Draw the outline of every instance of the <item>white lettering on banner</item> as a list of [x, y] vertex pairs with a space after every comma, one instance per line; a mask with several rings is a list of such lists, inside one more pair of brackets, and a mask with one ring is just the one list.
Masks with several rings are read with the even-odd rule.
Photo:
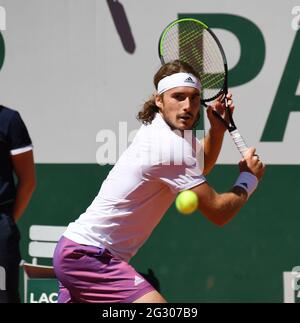
[[292, 286], [293, 290], [298, 291], [300, 290], [300, 266], [295, 266], [294, 268], [293, 266], [292, 272], [292, 276], [293, 274], [294, 278], [292, 282]]
[[291, 24], [292, 29], [296, 31], [299, 30], [300, 26], [300, 6], [294, 6], [291, 11], [292, 15], [297, 15], [292, 19]]
[[298, 298], [300, 299], [300, 266], [294, 266], [291, 272], [284, 272], [283, 275], [283, 281], [284, 299], [284, 303], [295, 303]]
[[6, 290], [6, 272], [4, 267], [0, 266], [0, 290]]
[[[46, 294], [48, 293], [42, 293], [38, 299], [38, 296], [34, 294], [35, 293], [30, 293], [30, 303], [57, 303], [58, 293], [54, 292], [56, 293], [52, 293], [48, 295]], [[37, 298], [35, 297], [37, 296]]]

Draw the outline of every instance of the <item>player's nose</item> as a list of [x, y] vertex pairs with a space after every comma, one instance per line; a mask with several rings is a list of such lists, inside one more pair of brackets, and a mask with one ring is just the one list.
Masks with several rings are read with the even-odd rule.
[[187, 96], [183, 103], [183, 107], [185, 111], [190, 111], [192, 108], [192, 102], [190, 98], [188, 97]]

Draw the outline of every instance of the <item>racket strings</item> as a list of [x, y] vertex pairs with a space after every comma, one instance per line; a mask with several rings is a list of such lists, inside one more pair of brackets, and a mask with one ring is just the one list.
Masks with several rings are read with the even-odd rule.
[[189, 21], [182, 21], [175, 24], [166, 31], [161, 43], [161, 55], [165, 63], [178, 59], [187, 63], [193, 67], [199, 74], [203, 90], [202, 99], [209, 101], [213, 97], [217, 96], [224, 84], [225, 74], [224, 61], [218, 45], [216, 41], [207, 29], [203, 26], [195, 22]]

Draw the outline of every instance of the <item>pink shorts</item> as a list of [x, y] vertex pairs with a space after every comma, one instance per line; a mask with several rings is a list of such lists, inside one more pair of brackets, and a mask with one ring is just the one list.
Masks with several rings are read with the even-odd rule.
[[56, 247], [53, 260], [54, 269], [59, 282], [59, 290], [58, 303], [97, 303], [104, 302], [111, 303], [115, 302], [130, 303], [151, 291], [155, 290], [133, 267], [126, 262], [114, 257], [107, 249], [83, 245], [78, 244], [62, 236]]

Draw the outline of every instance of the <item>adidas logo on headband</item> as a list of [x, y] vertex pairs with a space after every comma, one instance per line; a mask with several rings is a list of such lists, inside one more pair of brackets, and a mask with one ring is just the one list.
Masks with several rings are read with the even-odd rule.
[[195, 84], [194, 80], [190, 77], [189, 77], [183, 81], [186, 83], [190, 83]]

